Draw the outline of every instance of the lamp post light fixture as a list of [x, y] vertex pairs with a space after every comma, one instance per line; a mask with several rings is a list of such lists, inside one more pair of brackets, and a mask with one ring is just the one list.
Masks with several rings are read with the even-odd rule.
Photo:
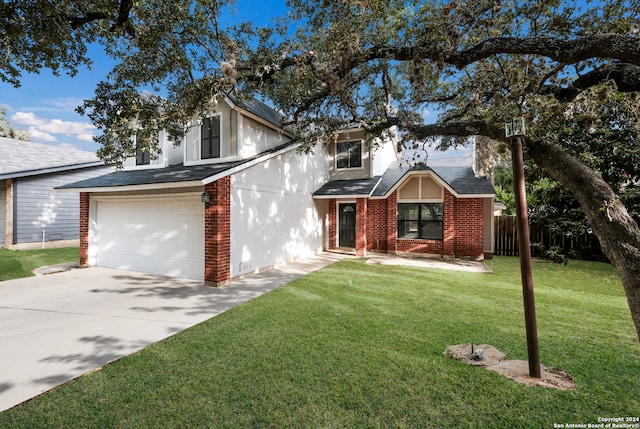
[[519, 118], [514, 118], [509, 122], [505, 122], [505, 133], [507, 138], [518, 136], [526, 136], [524, 118], [518, 117]]
[[209, 193], [205, 192], [204, 191], [201, 195], [201, 202], [204, 203], [206, 209], [209, 209], [210, 207], [210, 197]]
[[526, 134], [524, 118], [520, 117], [505, 123], [505, 133], [511, 144], [513, 174], [517, 220], [520, 261], [524, 306], [529, 368], [529, 376], [541, 379], [541, 374], [535, 308], [531, 259], [530, 237], [528, 221], [524, 173], [523, 138]]

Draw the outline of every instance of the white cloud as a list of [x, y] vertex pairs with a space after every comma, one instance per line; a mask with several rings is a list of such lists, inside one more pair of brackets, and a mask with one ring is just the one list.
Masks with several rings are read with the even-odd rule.
[[17, 112], [11, 116], [11, 120], [18, 125], [27, 127], [32, 140], [37, 141], [47, 141], [45, 142], [57, 141], [56, 135], [61, 135], [81, 141], [91, 142], [95, 127], [89, 123], [76, 121], [67, 121], [59, 119], [54, 119], [42, 118], [31, 112]]
[[30, 136], [31, 140], [36, 141], [49, 142], [53, 142], [57, 141], [57, 138], [53, 135], [48, 133], [42, 132], [37, 129], [33, 127], [29, 127], [28, 132]]

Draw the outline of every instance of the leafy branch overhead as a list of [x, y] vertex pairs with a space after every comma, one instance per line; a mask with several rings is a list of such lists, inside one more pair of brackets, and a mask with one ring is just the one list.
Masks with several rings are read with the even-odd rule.
[[[396, 125], [405, 141], [416, 145], [432, 139], [444, 147], [463, 143], [476, 134], [506, 143], [502, 124], [517, 115], [527, 118], [526, 154], [537, 166], [576, 197], [604, 251], [620, 274], [640, 339], [640, 229], [619, 195], [623, 192], [634, 193], [640, 183], [635, 172], [640, 171], [636, 156], [640, 113], [640, 6], [636, 0], [588, 0], [582, 3], [559, 0], [488, 1], [454, 0], [427, 2], [416, 0], [288, 0], [288, 13], [266, 28], [229, 20], [234, 2], [224, 0], [119, 2], [96, 0], [87, 2], [34, 0], [30, 2], [4, 2], [1, 7], [3, 34], [0, 79], [18, 86], [20, 74], [44, 68], [72, 73], [88, 63], [86, 44], [99, 42], [119, 63], [81, 109], [102, 132], [100, 157], [118, 164], [134, 153], [130, 137], [138, 131], [150, 152], [158, 149], [153, 135], [166, 128], [177, 142], [187, 121], [206, 115], [220, 96], [231, 92], [237, 97], [260, 96], [288, 117], [290, 131], [312, 148], [313, 142], [339, 128], [356, 125], [374, 134]], [[624, 167], [614, 171], [625, 180], [611, 180], [614, 175], [602, 173], [607, 163], [591, 162], [572, 147], [577, 143], [595, 157], [601, 145], [623, 153]], [[592, 136], [598, 136], [599, 145], [586, 147]], [[141, 94], [141, 89], [153, 89], [160, 95]], [[579, 135], [567, 135], [573, 127], [581, 128]]]

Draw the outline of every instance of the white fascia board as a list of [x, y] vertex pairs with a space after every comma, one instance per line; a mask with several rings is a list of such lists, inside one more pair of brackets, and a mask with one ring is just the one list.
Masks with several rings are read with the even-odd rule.
[[275, 157], [293, 150], [296, 150], [300, 146], [300, 142], [289, 147], [281, 149], [275, 152], [264, 155], [253, 160], [242, 164], [230, 169], [224, 171], [212, 176], [206, 178], [202, 180], [201, 184], [204, 185], [214, 182], [220, 179], [231, 175], [261, 163]]
[[72, 188], [56, 189], [60, 192], [90, 192], [94, 193], [111, 192], [138, 191], [142, 191], [164, 189], [172, 189], [194, 187], [199, 186], [203, 186], [203, 181], [197, 180], [193, 181], [145, 184], [135, 185], [128, 185], [104, 187], [82, 188]]

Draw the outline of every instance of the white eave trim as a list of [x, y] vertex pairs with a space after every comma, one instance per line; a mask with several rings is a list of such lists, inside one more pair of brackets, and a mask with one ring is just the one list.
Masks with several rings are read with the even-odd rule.
[[94, 187], [88, 187], [68, 188], [56, 189], [57, 191], [64, 192], [88, 192], [92, 193], [113, 192], [138, 191], [142, 191], [164, 189], [171, 189], [195, 187], [204, 185], [199, 179], [194, 181], [168, 182], [162, 183], [127, 185], [116, 186]]

